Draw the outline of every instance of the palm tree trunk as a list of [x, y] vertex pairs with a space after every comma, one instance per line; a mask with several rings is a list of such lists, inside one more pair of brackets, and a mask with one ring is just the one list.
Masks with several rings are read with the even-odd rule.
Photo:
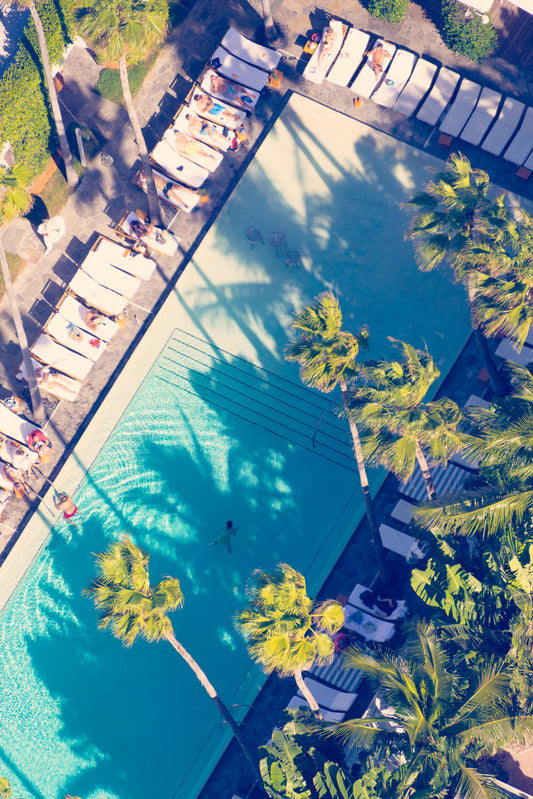
[[262, 0], [264, 29], [266, 42], [272, 42], [278, 38], [278, 33], [272, 16], [270, 4], [270, 0]]
[[299, 667], [294, 673], [295, 680], [300, 691], [306, 700], [310, 708], [319, 721], [323, 719], [319, 705], [303, 679], [302, 671]]
[[[385, 555], [379, 532], [378, 525], [373, 502], [369, 486], [368, 478], [358, 430], [357, 426], [348, 410], [347, 412], [350, 430], [353, 442], [354, 453], [358, 471], [361, 488], [365, 506], [365, 511], [379, 566], [383, 568], [385, 564]], [[347, 410], [347, 385], [341, 382], [341, 392], [344, 406]]]
[[54, 83], [52, 75], [45, 34], [41, 21], [33, 1], [29, 5], [30, 13], [36, 29], [37, 33], [44, 73], [46, 81], [54, 120], [59, 140], [61, 150], [65, 166], [66, 177], [68, 185], [73, 188], [78, 184], [78, 178], [74, 166], [71, 152], [65, 130]]
[[39, 422], [45, 421], [45, 413], [30, 354], [26, 335], [14, 293], [10, 274], [6, 256], [2, 240], [0, 239], [0, 262], [3, 280], [10, 305], [12, 316], [16, 331], [27, 375], [27, 380], [30, 392], [32, 408], [35, 419]]
[[127, 72], [126, 56], [124, 53], [119, 60], [119, 72], [123, 94], [127, 110], [134, 134], [142, 164], [146, 182], [147, 196], [150, 218], [151, 222], [158, 227], [161, 223], [160, 209], [158, 196], [148, 152], [138, 117], [131, 94]]
[[416, 457], [421, 470], [429, 500], [432, 501], [436, 498], [436, 490], [434, 486], [430, 470], [427, 461], [418, 441], [416, 443]]
[[467, 287], [472, 329], [473, 329], [475, 339], [481, 358], [483, 365], [487, 372], [494, 394], [498, 396], [506, 396], [508, 388], [492, 357], [485, 337], [476, 319], [474, 308], [474, 300], [475, 288], [472, 280], [468, 280]]
[[218, 695], [215, 689], [200, 666], [176, 638], [172, 632], [165, 634], [166, 639], [181, 656], [192, 670], [201, 684], [215, 704], [224, 719], [228, 724], [232, 732], [249, 762], [253, 770], [254, 774], [260, 785], [262, 784], [262, 779], [257, 759], [242, 734], [239, 726], [223, 702]]

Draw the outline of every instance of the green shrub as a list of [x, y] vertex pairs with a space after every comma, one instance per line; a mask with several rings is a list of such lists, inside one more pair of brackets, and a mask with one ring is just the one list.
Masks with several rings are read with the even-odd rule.
[[486, 58], [495, 47], [497, 43], [497, 34], [490, 20], [485, 25], [480, 15], [471, 11], [467, 17], [468, 7], [454, 0], [443, 0], [442, 7], [442, 23], [441, 32], [443, 40], [449, 48], [462, 55], [466, 56], [474, 61], [479, 62]]
[[373, 16], [384, 19], [389, 22], [394, 23], [401, 23], [410, 4], [410, 0], [368, 0], [368, 10]]

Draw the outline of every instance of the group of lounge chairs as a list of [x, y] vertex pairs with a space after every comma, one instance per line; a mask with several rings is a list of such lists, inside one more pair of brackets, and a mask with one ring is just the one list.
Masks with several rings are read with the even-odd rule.
[[[304, 71], [304, 77], [315, 82], [320, 82], [325, 79], [340, 86], [348, 86], [355, 76], [350, 88], [360, 98], [370, 98], [379, 105], [390, 108], [406, 116], [415, 114], [416, 118], [439, 130], [441, 144], [448, 147], [455, 136], [496, 156], [500, 156], [521, 168], [518, 174], [526, 179], [533, 170], [533, 109], [513, 97], [506, 97], [503, 103], [501, 93], [465, 78], [447, 67], [441, 68], [416, 54], [377, 38], [371, 45], [371, 35], [345, 25], [339, 20], [332, 19], [323, 32], [321, 40]], [[377, 68], [374, 54], [377, 47], [380, 51], [381, 67]]]
[[[246, 139], [243, 124], [248, 115], [252, 113], [271, 74], [279, 62], [281, 56], [276, 51], [252, 42], [234, 29], [230, 28], [215, 51], [184, 104], [180, 107], [171, 124], [151, 153], [156, 188], [161, 199], [175, 208], [190, 213], [200, 201], [199, 189], [222, 162], [225, 152], [237, 148], [238, 144]], [[146, 179], [141, 169], [134, 177], [135, 184], [146, 192]]]

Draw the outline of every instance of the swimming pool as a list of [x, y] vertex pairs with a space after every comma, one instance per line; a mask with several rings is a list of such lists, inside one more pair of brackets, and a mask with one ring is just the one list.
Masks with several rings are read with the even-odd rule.
[[[297, 367], [282, 358], [292, 313], [327, 287], [339, 294], [347, 328], [369, 324], [373, 357], [385, 350], [387, 334], [428, 348], [445, 373], [468, 334], [468, 316], [461, 288], [451, 286], [443, 273], [420, 274], [415, 265], [410, 244], [403, 241], [406, 218], [397, 206], [427, 180], [428, 156], [304, 98], [293, 96], [214, 225], [56, 482], [71, 491], [82, 477], [77, 499], [84, 517], [81, 531], [58, 524], [0, 618], [2, 731], [0, 771], [12, 780], [15, 796], [60, 799], [68, 792], [89, 799], [195, 797], [225, 744], [225, 731], [203, 690], [167, 644], [137, 644], [127, 651], [107, 633], [97, 631], [94, 608], [81, 592], [94, 574], [94, 556], [124, 531], [150, 552], [153, 583], [166, 573], [181, 578], [186, 606], [173, 617], [177, 637], [190, 649], [240, 719], [262, 683], [232, 625], [232, 615], [242, 603], [244, 583], [254, 567], [270, 568], [281, 559], [306, 573], [310, 593], [318, 589], [363, 512], [344, 424], [332, 417], [320, 429], [315, 450], [311, 441], [316, 424], [330, 400], [300, 386]], [[210, 545], [230, 517], [239, 529], [230, 554]], [[45, 517], [28, 528], [18, 551], [47, 530]], [[264, 243], [251, 246], [243, 234], [251, 225], [261, 232]], [[277, 251], [267, 242], [271, 233], [282, 232], [287, 243]], [[299, 252], [299, 264], [286, 265], [285, 251]]]

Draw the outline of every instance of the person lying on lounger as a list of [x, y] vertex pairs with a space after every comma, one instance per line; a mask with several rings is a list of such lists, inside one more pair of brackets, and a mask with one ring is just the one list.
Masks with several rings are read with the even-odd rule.
[[207, 95], [196, 94], [193, 99], [197, 104], [198, 110], [202, 113], [215, 117], [223, 123], [234, 124], [239, 123], [241, 119], [241, 113], [239, 112], [232, 113], [222, 105], [215, 102], [212, 98]]
[[[168, 181], [162, 177], [154, 173], [153, 175], [156, 188], [160, 193], [172, 203], [185, 210], [188, 210], [188, 204], [183, 200], [181, 195], [185, 193], [196, 194], [195, 192], [184, 187], [179, 187], [171, 181]], [[146, 181], [144, 172], [140, 171], [139, 178], [144, 190], [146, 190]]]
[[87, 327], [94, 333], [97, 333], [98, 325], [102, 324], [107, 317], [100, 312], [92, 308], [88, 308], [82, 315], [82, 320]]
[[368, 55], [368, 64], [375, 74], [376, 81], [378, 81], [384, 70], [384, 64], [387, 58], [391, 59], [391, 54], [386, 50], [381, 42], [379, 42]]
[[72, 389], [72, 385], [73, 379], [61, 373], [53, 371], [49, 366], [42, 366], [35, 370], [36, 379], [39, 386], [53, 394], [57, 391], [66, 400], [72, 401], [77, 399], [78, 393]]
[[3, 487], [14, 494], [16, 498], [23, 498], [27, 493], [28, 488], [22, 475], [16, 468], [5, 463], [0, 463], [0, 469]]
[[338, 34], [334, 28], [328, 27], [323, 33], [320, 45], [319, 44], [320, 50], [317, 60], [318, 65], [321, 66], [331, 55], [336, 49], [339, 42], [339, 38]]
[[182, 155], [197, 163], [201, 161], [217, 166], [218, 161], [217, 154], [209, 152], [207, 147], [193, 137], [174, 129], [174, 141], [173, 145], [177, 152]]
[[189, 133], [194, 137], [208, 139], [210, 144], [217, 148], [226, 149], [228, 145], [228, 138], [217, 129], [216, 125], [205, 120], [197, 116], [190, 114], [186, 114], [185, 118], [188, 122]]
[[210, 76], [210, 90], [214, 93], [222, 96], [231, 102], [240, 104], [245, 108], [253, 104], [255, 98], [246, 92], [244, 88], [216, 74], [212, 73]]

